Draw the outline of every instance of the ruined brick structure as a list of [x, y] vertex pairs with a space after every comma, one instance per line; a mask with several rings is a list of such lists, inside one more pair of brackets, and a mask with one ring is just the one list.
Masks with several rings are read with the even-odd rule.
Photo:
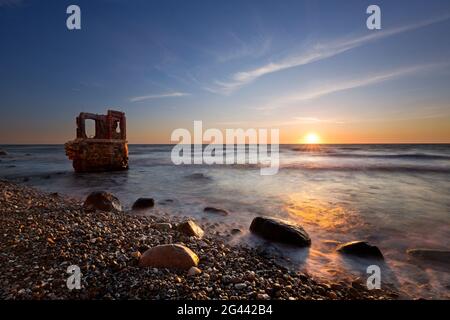
[[[65, 145], [66, 154], [73, 163], [73, 167], [76, 172], [93, 172], [123, 170], [128, 169], [128, 148], [126, 138], [126, 121], [124, 112], [108, 110], [107, 115], [101, 115], [81, 112], [76, 119], [77, 126], [76, 139], [68, 142]], [[95, 135], [89, 138], [86, 133], [85, 120], [90, 119], [95, 121]]]

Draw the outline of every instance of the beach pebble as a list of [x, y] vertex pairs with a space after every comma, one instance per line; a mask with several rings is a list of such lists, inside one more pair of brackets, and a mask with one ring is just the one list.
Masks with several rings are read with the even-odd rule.
[[191, 267], [188, 271], [188, 276], [193, 276], [198, 275], [202, 273], [201, 269], [200, 269], [197, 267]]
[[171, 229], [172, 229], [172, 225], [169, 223], [156, 223], [158, 224], [154, 224], [153, 227], [154, 228], [161, 231], [167, 231]]
[[233, 286], [238, 290], [241, 290], [246, 288], [248, 286], [244, 283], [238, 283]]
[[270, 298], [270, 296], [268, 294], [264, 293], [259, 293], [261, 294], [257, 294], [257, 299], [260, 300], [269, 300]]
[[140, 258], [142, 254], [138, 251], [136, 251], [132, 253], [131, 256], [136, 259], [140, 259]]
[[256, 273], [253, 271], [247, 271], [245, 275], [245, 280], [252, 281], [256, 280]]
[[204, 232], [195, 222], [191, 220], [187, 220], [179, 224], [177, 228], [178, 231], [188, 236], [193, 236], [197, 238], [202, 238], [204, 234]]
[[225, 275], [222, 277], [222, 281], [224, 284], [228, 284], [232, 282], [233, 278], [229, 275]]

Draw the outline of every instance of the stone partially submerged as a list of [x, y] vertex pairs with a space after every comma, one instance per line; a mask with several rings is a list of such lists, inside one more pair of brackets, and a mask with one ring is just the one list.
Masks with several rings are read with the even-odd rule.
[[416, 249], [411, 249], [407, 250], [407, 254], [412, 257], [418, 259], [431, 262], [441, 263], [450, 266], [450, 251], [448, 250], [442, 250], [428, 249], [418, 248]]
[[383, 255], [381, 251], [377, 246], [371, 245], [364, 241], [352, 241], [338, 246], [336, 250], [340, 253], [350, 255], [366, 258], [378, 259], [382, 260], [384, 259]]
[[132, 210], [141, 210], [148, 209], [154, 207], [154, 199], [150, 198], [138, 198], [134, 203], [132, 207]]
[[[77, 125], [77, 130], [76, 139], [68, 142], [65, 145], [66, 156], [73, 161], [73, 167], [76, 172], [94, 172], [123, 170], [128, 169], [128, 147], [126, 139], [126, 124], [125, 115], [123, 112], [108, 110], [107, 115], [101, 115], [81, 112], [76, 119]], [[95, 121], [95, 134], [87, 137], [85, 121], [89, 119]]]
[[306, 247], [311, 245], [311, 240], [308, 234], [301, 226], [295, 225], [286, 221], [280, 219], [264, 217], [257, 217], [253, 219], [250, 227], [250, 231], [255, 234], [267, 240], [301, 247]]

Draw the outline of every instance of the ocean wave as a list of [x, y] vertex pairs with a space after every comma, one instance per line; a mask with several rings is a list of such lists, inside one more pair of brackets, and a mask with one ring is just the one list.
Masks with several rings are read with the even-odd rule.
[[437, 160], [450, 160], [450, 155], [444, 155], [432, 154], [420, 153], [386, 154], [369, 154], [347, 153], [325, 152], [321, 154], [321, 153], [312, 154], [311, 156], [321, 156], [341, 158], [377, 158], [400, 159], [416, 159]]
[[286, 169], [303, 170], [331, 171], [372, 171], [387, 172], [420, 173], [441, 173], [450, 174], [450, 167], [446, 166], [429, 166], [407, 165], [366, 165], [362, 164], [354, 165], [323, 165], [300, 163], [296, 163], [294, 164], [285, 164], [280, 166], [280, 170]]

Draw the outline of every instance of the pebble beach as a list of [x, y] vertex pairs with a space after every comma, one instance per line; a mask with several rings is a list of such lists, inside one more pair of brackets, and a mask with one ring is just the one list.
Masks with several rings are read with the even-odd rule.
[[[180, 232], [177, 226], [190, 217], [175, 217], [155, 208], [150, 215], [141, 215], [130, 212], [86, 211], [83, 205], [84, 199], [71, 198], [55, 193], [45, 193], [33, 188], [2, 180], [0, 186], [0, 299], [177, 299], [265, 300], [272, 299], [295, 300], [348, 299], [396, 299], [397, 293], [387, 290], [368, 290], [361, 279], [350, 282], [319, 281], [308, 274], [281, 265], [272, 257], [262, 254], [254, 249], [243, 246], [231, 246], [228, 240], [235, 231], [230, 228], [230, 234], [214, 232], [214, 226], [196, 221], [205, 234], [200, 238], [186, 235]], [[180, 244], [192, 250], [199, 258], [198, 266], [190, 271], [165, 268], [139, 267], [139, 256], [148, 249], [163, 244]], [[71, 265], [79, 266], [82, 274], [80, 289], [69, 290], [67, 286], [67, 268]]]

